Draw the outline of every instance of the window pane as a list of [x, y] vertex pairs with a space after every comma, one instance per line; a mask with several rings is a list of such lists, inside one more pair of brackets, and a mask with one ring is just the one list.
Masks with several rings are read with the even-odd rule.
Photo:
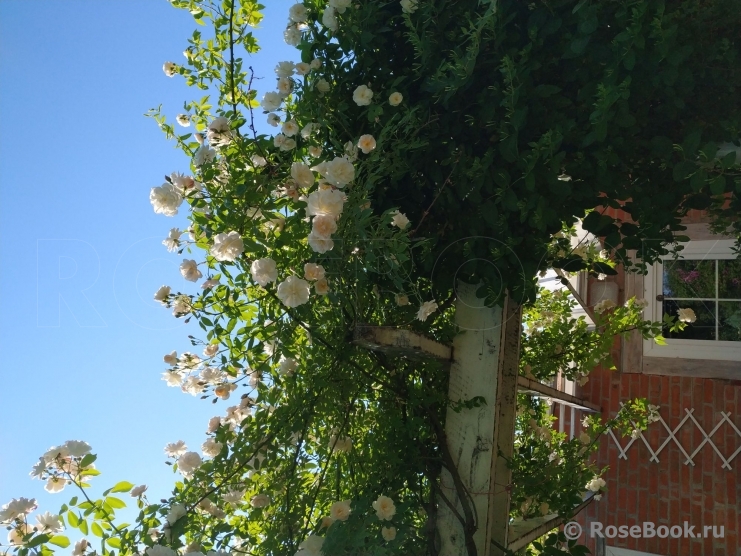
[[679, 308], [689, 308], [693, 310], [697, 318], [695, 322], [689, 325], [681, 332], [672, 333], [666, 328], [662, 331], [665, 338], [685, 339], [696, 340], [716, 340], [715, 327], [715, 302], [705, 301], [663, 301], [663, 313], [677, 317]]
[[719, 260], [719, 297], [724, 298], [741, 299], [741, 260]]
[[719, 302], [719, 339], [725, 341], [741, 341], [741, 302]]
[[715, 260], [666, 260], [663, 264], [663, 295], [667, 297], [686, 298], [715, 298], [716, 294], [715, 285]]

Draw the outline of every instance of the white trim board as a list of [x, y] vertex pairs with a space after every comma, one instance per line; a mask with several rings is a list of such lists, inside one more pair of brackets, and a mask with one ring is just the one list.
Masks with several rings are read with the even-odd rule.
[[653, 553], [641, 552], [622, 548], [610, 547], [606, 547], [605, 556], [660, 556], [662, 555], [651, 554]]

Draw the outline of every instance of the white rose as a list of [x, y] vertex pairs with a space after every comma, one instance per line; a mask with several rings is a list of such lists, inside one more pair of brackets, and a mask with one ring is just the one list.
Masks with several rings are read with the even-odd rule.
[[167, 249], [170, 252], [176, 252], [180, 245], [180, 238], [183, 232], [182, 232], [177, 228], [172, 228], [169, 233], [168, 236], [162, 243]]
[[407, 295], [403, 294], [396, 294], [395, 297], [395, 303], [399, 306], [405, 306], [409, 304], [409, 299]]
[[403, 13], [411, 14], [417, 10], [418, 6], [418, 0], [401, 0], [400, 3]]
[[298, 364], [294, 358], [290, 357], [285, 358], [281, 357], [280, 363], [278, 363], [278, 374], [282, 376], [292, 376], [294, 371], [298, 368]]
[[177, 522], [180, 518], [184, 517], [187, 513], [185, 505], [178, 503], [172, 505], [166, 517], [166, 521], [171, 525]]
[[293, 75], [295, 67], [294, 63], [289, 61], [284, 61], [278, 63], [275, 68], [275, 72], [278, 78], [285, 77], [289, 77]]
[[319, 280], [325, 277], [325, 270], [323, 266], [317, 264], [309, 263], [304, 264], [305, 278], [310, 281], [314, 281]]
[[283, 124], [281, 130], [284, 135], [288, 137], [291, 137], [295, 135], [299, 132], [299, 128], [295, 120], [289, 120]]
[[365, 106], [370, 104], [373, 96], [373, 91], [369, 89], [366, 85], [361, 85], [357, 87], [353, 93], [353, 101], [359, 106]]
[[164, 451], [168, 457], [178, 457], [182, 455], [187, 452], [187, 447], [184, 441], [180, 440], [173, 443], [169, 443], [165, 446]]
[[334, 245], [334, 241], [332, 239], [324, 238], [318, 236], [311, 232], [308, 237], [308, 243], [312, 250], [315, 252], [322, 254], [333, 249]]
[[225, 117], [219, 116], [210, 123], [207, 129], [207, 137], [210, 143], [215, 146], [220, 146], [227, 145], [232, 139], [232, 135], [229, 120]]
[[220, 417], [216, 416], [213, 416], [209, 421], [208, 425], [207, 432], [212, 434], [216, 432], [220, 426], [221, 425], [221, 421]]
[[321, 556], [321, 549], [325, 538], [311, 534], [299, 545], [299, 549], [296, 553], [296, 556]]
[[181, 114], [177, 115], [176, 120], [179, 125], [183, 127], [189, 127], [190, 125], [190, 119], [188, 115], [184, 114]]
[[300, 133], [302, 138], [307, 139], [309, 138], [315, 126], [319, 125], [318, 124], [312, 123], [308, 123], [302, 128]]
[[178, 458], [177, 465], [178, 465], [178, 469], [185, 478], [190, 478], [196, 469], [201, 466], [202, 462], [201, 456], [195, 452], [186, 452]]
[[87, 550], [89, 544], [86, 539], [82, 539], [76, 542], [74, 548], [72, 552], [72, 556], [83, 556]]
[[321, 59], [315, 58], [310, 62], [310, 65], [311, 69], [315, 70], [320, 68], [322, 64], [322, 63]]
[[392, 225], [396, 226], [401, 229], [405, 229], [408, 225], [409, 221], [405, 214], [396, 211], [393, 215], [392, 221]]
[[180, 295], [175, 297], [172, 305], [173, 311], [173, 316], [180, 317], [190, 312], [191, 310], [191, 305], [190, 298], [186, 295]]
[[250, 501], [250, 505], [255, 508], [260, 508], [265, 507], [270, 504], [270, 497], [265, 494], [260, 494], [253, 496]]
[[376, 146], [376, 140], [372, 135], [366, 134], [360, 137], [357, 145], [364, 154], [367, 154], [374, 150]]
[[146, 549], [146, 556], [177, 556], [177, 552], [170, 548], [162, 545], [155, 545]]
[[613, 301], [609, 299], [605, 299], [594, 306], [594, 311], [599, 314], [605, 312], [605, 311], [615, 307], [617, 305]]
[[294, 149], [296, 146], [296, 141], [292, 138], [285, 138], [281, 145], [280, 146], [280, 150], [283, 151], [288, 151]]
[[372, 503], [372, 507], [376, 512], [378, 519], [383, 520], [389, 520], [396, 514], [396, 509], [393, 501], [391, 498], [381, 495], [377, 500]]
[[396, 537], [397, 532], [395, 527], [391, 526], [392, 527], [382, 527], [381, 533], [385, 541], [391, 541], [395, 539]]
[[348, 500], [333, 503], [330, 509], [330, 516], [333, 520], [337, 520], [344, 521], [348, 519], [351, 512], [350, 501]]
[[680, 308], [678, 311], [678, 319], [683, 322], [688, 323], [694, 323], [696, 320], [696, 315], [694, 311], [690, 308]]
[[315, 181], [314, 175], [308, 166], [300, 162], [294, 162], [291, 167], [291, 176], [300, 187], [310, 187]]
[[280, 107], [283, 100], [279, 93], [275, 92], [267, 92], [263, 97], [261, 104], [263, 109], [268, 112], [272, 112], [276, 110]]
[[292, 92], [293, 88], [293, 83], [291, 79], [287, 77], [283, 77], [278, 79], [277, 86], [278, 93], [284, 98], [288, 96]]
[[306, 21], [308, 14], [306, 7], [302, 3], [297, 3], [289, 8], [289, 19], [292, 21], [297, 23]]
[[216, 156], [216, 151], [213, 149], [203, 144], [196, 152], [193, 159], [193, 162], [196, 167], [200, 167], [205, 163], [209, 163], [213, 162]]
[[173, 216], [177, 214], [179, 206], [182, 204], [183, 198], [178, 192], [175, 186], [167, 182], [161, 186], [150, 189], [150, 201], [156, 214], [163, 214], [167, 216]]
[[389, 104], [392, 106], [398, 106], [403, 100], [403, 96], [402, 94], [398, 92], [393, 92], [389, 97]]
[[40, 532], [45, 533], [57, 533], [62, 531], [64, 527], [59, 515], [50, 513], [48, 511], [43, 514], [35, 516], [39, 526]]
[[329, 239], [333, 233], [335, 233], [337, 229], [337, 224], [334, 216], [322, 215], [314, 217], [312, 224], [312, 233], [317, 237], [324, 239]]
[[50, 493], [57, 493], [62, 491], [66, 485], [66, 481], [59, 477], [50, 477], [44, 487], [45, 490]]
[[224, 445], [222, 443], [218, 442], [213, 439], [209, 438], [202, 445], [202, 450], [205, 455], [211, 457], [216, 457], [222, 450]]
[[277, 292], [277, 296], [281, 301], [285, 305], [292, 308], [296, 307], [305, 303], [309, 300], [309, 284], [304, 280], [290, 275], [286, 280], [278, 285]]
[[295, 69], [297, 74], [302, 76], [307, 74], [311, 71], [311, 67], [310, 64], [304, 62], [300, 62], [295, 65]]
[[338, 187], [343, 187], [348, 184], [354, 179], [355, 171], [353, 164], [346, 157], [336, 157], [331, 161], [327, 162], [326, 167], [326, 172], [324, 176], [329, 183]]
[[234, 231], [217, 234], [214, 239], [214, 244], [210, 251], [211, 255], [218, 261], [233, 262], [241, 255], [244, 249], [243, 241], [238, 232]]
[[165, 62], [163, 65], [163, 71], [167, 77], [173, 77], [177, 71], [177, 65], [171, 62]]
[[280, 122], [280, 118], [277, 114], [271, 113], [269, 113], [267, 117], [267, 123], [273, 127], [277, 127]]
[[283, 34], [285, 43], [291, 46], [297, 46], [301, 42], [302, 34], [300, 30], [293, 26], [286, 29]]
[[198, 266], [195, 260], [184, 259], [180, 266], [180, 271], [183, 277], [188, 281], [196, 282], [198, 280], [202, 277], [202, 273], [198, 270]]
[[322, 278], [317, 280], [314, 285], [315, 291], [317, 295], [326, 295], [330, 292], [328, 282], [326, 278]]
[[422, 303], [418, 312], [416, 318], [421, 321], [426, 321], [429, 316], [438, 309], [437, 303], [433, 301], [429, 301]]
[[165, 306], [168, 296], [169, 297], [171, 291], [171, 287], [163, 285], [158, 289], [154, 295], [154, 300], [159, 302]]
[[308, 149], [309, 155], [313, 157], [313, 158], [317, 158], [321, 156], [323, 150], [321, 147], [315, 146], [310, 146]]
[[261, 286], [264, 287], [269, 283], [277, 280], [277, 269], [275, 261], [270, 258], [264, 258], [253, 261], [250, 270], [253, 280]]
[[147, 485], [140, 485], [135, 487], [130, 491], [131, 498], [132, 497], [137, 498], [142, 496], [147, 489], [148, 489]]
[[321, 93], [325, 93], [329, 91], [330, 89], [330, 85], [326, 80], [322, 78], [317, 81], [315, 86], [317, 90]]
[[337, 31], [338, 25], [335, 8], [328, 6], [324, 11], [322, 15], [322, 24], [328, 29], [333, 32]]
[[329, 0], [329, 6], [335, 9], [339, 13], [341, 14], [345, 12], [347, 8], [351, 5], [352, 0]]
[[203, 352], [204, 356], [209, 357], [213, 357], [218, 352], [219, 348], [219, 344], [210, 344], [204, 348]]
[[307, 215], [312, 216], [323, 215], [338, 216], [342, 213], [344, 201], [344, 196], [340, 191], [332, 189], [321, 189], [311, 193], [308, 197], [307, 202]]

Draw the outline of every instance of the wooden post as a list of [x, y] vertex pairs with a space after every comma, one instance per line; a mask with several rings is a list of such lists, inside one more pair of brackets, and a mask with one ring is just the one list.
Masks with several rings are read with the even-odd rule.
[[[448, 397], [453, 402], [469, 400], [481, 395], [487, 404], [471, 409], [463, 409], [458, 413], [449, 407], [446, 416], [445, 430], [451, 454], [465, 488], [469, 491], [477, 526], [474, 539], [478, 556], [490, 556], [492, 540], [506, 546], [508, 521], [510, 472], [501, 456], [511, 457], [513, 446], [521, 315], [520, 308], [507, 299], [503, 307], [487, 308], [475, 294], [477, 287], [469, 284], [458, 284], [455, 319], [462, 332], [454, 338]], [[437, 526], [440, 540], [440, 556], [467, 556], [463, 528], [453, 512], [441, 497], [439, 501]], [[462, 506], [450, 473], [443, 468], [440, 487], [443, 494], [462, 513]]]

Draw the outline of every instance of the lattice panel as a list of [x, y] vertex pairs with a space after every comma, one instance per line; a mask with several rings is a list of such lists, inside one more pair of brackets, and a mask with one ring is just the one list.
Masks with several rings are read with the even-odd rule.
[[[644, 444], [651, 455], [649, 461], [659, 463], [659, 455], [670, 442], [674, 442], [685, 458], [684, 465], [695, 465], [694, 459], [706, 444], [710, 445], [722, 462], [722, 469], [732, 470], [731, 463], [741, 451], [741, 432], [731, 419], [731, 413], [720, 412], [721, 419], [708, 434], [694, 417], [694, 409], [685, 409], [685, 416], [674, 429], [670, 428], [661, 416], [651, 426], [661, 424], [669, 435], [655, 451], [642, 432], [635, 438], [631, 438], [624, 448], [618, 440], [613, 431], [609, 429], [609, 434], [619, 449], [619, 458], [627, 460], [627, 453], [633, 444], [640, 439]], [[727, 459], [721, 452], [713, 441], [712, 437], [721, 427], [724, 423], [728, 423], [739, 438], [739, 446]], [[690, 455], [680, 442], [676, 435], [688, 421], [703, 434], [703, 439]]]

